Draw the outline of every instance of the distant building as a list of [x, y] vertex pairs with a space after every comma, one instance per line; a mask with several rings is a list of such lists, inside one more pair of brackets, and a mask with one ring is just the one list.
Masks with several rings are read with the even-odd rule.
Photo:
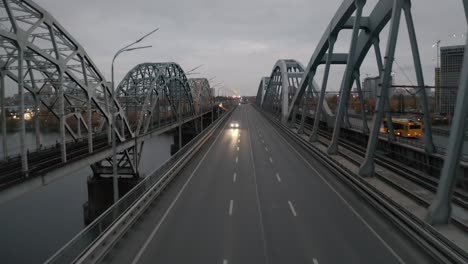
[[[379, 76], [375, 77], [367, 77], [363, 80], [362, 87], [363, 94], [364, 98], [373, 99], [375, 99], [381, 92], [381, 83], [380, 85], [381, 80]], [[395, 90], [391, 87], [389, 87], [388, 91], [388, 95], [389, 97], [393, 96]], [[393, 83], [393, 78], [391, 78], [390, 81], [390, 85], [394, 84]]]
[[461, 70], [463, 65], [464, 45], [459, 45], [457, 46], [449, 46], [440, 48], [441, 63], [440, 72], [440, 85], [438, 95], [439, 93], [439, 112], [444, 114], [453, 115], [454, 111]]
[[435, 111], [439, 113], [441, 112], [441, 105], [440, 86], [440, 67], [436, 67], [435, 70], [434, 78], [436, 79], [434, 81], [435, 85], [435, 107], [436, 107]]

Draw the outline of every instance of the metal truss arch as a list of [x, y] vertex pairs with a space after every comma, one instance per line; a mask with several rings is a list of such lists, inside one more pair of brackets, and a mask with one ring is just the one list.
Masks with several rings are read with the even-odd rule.
[[127, 118], [128, 122], [124, 124], [118, 124], [117, 130], [126, 130], [134, 136], [146, 133], [151, 125], [154, 115], [162, 110], [160, 108], [163, 103], [171, 113], [171, 117], [192, 115], [195, 113], [192, 94], [188, 80], [183, 70], [178, 64], [171, 62], [165, 63], [146, 63], [138, 64], [127, 73], [116, 89], [116, 97], [118, 102], [123, 106], [122, 110]]
[[[111, 112], [120, 113], [120, 105], [116, 102], [112, 103], [111, 91], [101, 73], [80, 44], [46, 11], [31, 0], [2, 0], [0, 4], [1, 15], [0, 24], [0, 58], [2, 90], [14, 83], [18, 88], [18, 95], [21, 101], [19, 111], [24, 113], [25, 109], [24, 101], [25, 91], [29, 92], [34, 100], [34, 105], [33, 109], [36, 114], [42, 111], [50, 113], [56, 118], [59, 124], [62, 162], [66, 162], [66, 134], [75, 140], [82, 139], [86, 133], [90, 153], [93, 148], [93, 133], [100, 133], [105, 127], [110, 138]], [[24, 139], [24, 116], [20, 115], [22, 170], [26, 174], [28, 170], [26, 150]], [[39, 120], [36, 124], [36, 146], [39, 150], [42, 146], [39, 128]]]
[[296, 90], [299, 86], [302, 77], [304, 73], [304, 68], [300, 63], [295, 60], [289, 59], [287, 60], [283, 59], [276, 62], [274, 66], [267, 86], [265, 90], [262, 106], [273, 112], [281, 115], [284, 122], [288, 109], [293, 96], [296, 92]]
[[212, 96], [213, 98], [213, 92], [210, 86], [208, 79], [204, 78], [189, 78], [188, 82], [192, 95], [194, 105], [194, 109], [196, 114], [201, 114], [212, 109], [213, 105]]

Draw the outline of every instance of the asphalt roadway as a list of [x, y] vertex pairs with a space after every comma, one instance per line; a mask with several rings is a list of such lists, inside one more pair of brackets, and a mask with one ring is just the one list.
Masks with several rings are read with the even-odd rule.
[[[236, 109], [220, 133], [197, 154], [162, 198], [158, 198], [144, 215], [118, 243], [105, 259], [104, 263], [217, 263], [221, 264], [242, 263], [309, 263], [313, 264], [334, 263], [376, 263], [380, 264], [395, 263], [434, 263], [428, 256], [358, 196], [350, 190], [316, 160], [289, 140], [284, 138], [256, 109], [249, 105], [242, 105]], [[239, 129], [229, 128], [230, 122], [236, 120], [241, 124]]]

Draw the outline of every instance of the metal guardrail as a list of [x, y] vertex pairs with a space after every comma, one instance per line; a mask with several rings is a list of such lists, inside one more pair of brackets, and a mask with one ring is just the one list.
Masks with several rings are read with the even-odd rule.
[[[177, 165], [182, 161], [188, 161], [189, 157], [194, 154], [208, 138], [230, 114], [232, 110], [228, 112], [216, 122], [211, 124], [204, 130], [172, 156], [160, 167], [152, 172], [130, 191], [102, 214], [95, 220], [78, 234], [44, 263], [73, 263], [77, 261], [81, 255], [97, 243], [108, 230], [110, 228], [119, 221], [119, 219], [138, 203], [145, 196], [153, 196], [152, 200], [163, 190], [170, 181], [176, 169], [181, 169]], [[127, 222], [126, 225], [131, 224]]]
[[376, 188], [354, 173], [348, 168], [332, 159], [286, 127], [277, 120], [275, 120], [259, 109], [259, 112], [263, 114], [267, 119], [283, 133], [300, 145], [319, 160], [331, 171], [358, 193], [375, 208], [398, 227], [401, 231], [405, 233], [426, 250], [430, 254], [442, 263], [468, 263], [468, 254], [446, 238], [441, 235], [436, 229], [420, 219], [387, 196], [382, 193]]

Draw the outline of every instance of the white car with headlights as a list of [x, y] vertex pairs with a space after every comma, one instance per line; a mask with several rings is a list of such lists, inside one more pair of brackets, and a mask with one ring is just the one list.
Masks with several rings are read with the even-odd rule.
[[239, 128], [239, 122], [235, 121], [231, 121], [230, 126], [230, 128]]

